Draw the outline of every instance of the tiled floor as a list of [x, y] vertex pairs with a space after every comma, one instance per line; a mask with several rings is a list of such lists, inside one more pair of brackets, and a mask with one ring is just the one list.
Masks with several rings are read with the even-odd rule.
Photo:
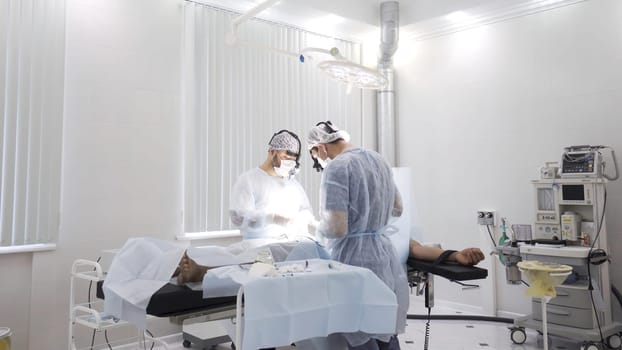
[[[432, 320], [430, 324], [428, 350], [476, 350], [480, 349], [491, 350], [534, 350], [543, 348], [542, 337], [535, 331], [527, 329], [527, 341], [521, 345], [512, 344], [509, 335], [508, 325], [503, 323], [472, 321], [452, 321]], [[402, 350], [424, 350], [425, 330], [425, 321], [409, 320], [406, 333], [399, 336]], [[580, 344], [569, 342], [561, 338], [551, 337], [550, 350], [580, 350]], [[219, 350], [231, 349], [228, 343], [215, 348]], [[183, 350], [182, 346], [172, 347], [172, 350]], [[278, 350], [292, 350], [296, 348], [285, 347]]]
[[[450, 321], [432, 320], [430, 324], [428, 349], [443, 349], [464, 350], [479, 349], [502, 350], [524, 350], [543, 349], [542, 338], [536, 331], [527, 330], [527, 341], [521, 345], [512, 344], [510, 337], [509, 325], [504, 323], [473, 321]], [[405, 334], [400, 337], [402, 349], [424, 349], [425, 331], [425, 321], [409, 321], [408, 328]], [[563, 340], [551, 337], [550, 350], [579, 350], [581, 344], [573, 344]]]
[[[509, 324], [493, 322], [457, 320], [432, 320], [430, 323], [427, 349], [434, 350], [530, 350], [543, 349], [542, 336], [534, 330], [526, 329], [527, 339], [524, 344], [519, 345], [513, 344], [510, 338]], [[415, 349], [424, 350], [426, 322], [425, 320], [408, 320], [406, 332], [399, 336], [401, 348], [405, 350]], [[581, 344], [557, 337], [550, 337], [549, 350], [577, 350], [581, 349]], [[435, 306], [432, 314], [456, 314], [457, 311]], [[411, 305], [411, 310], [425, 310], [424, 305]], [[231, 349], [229, 344], [224, 344], [215, 348], [219, 350]], [[170, 350], [180, 350], [185, 349], [180, 345], [173, 345]], [[181, 340], [167, 340], [172, 344], [180, 344]], [[285, 347], [278, 350], [294, 350], [294, 348]]]

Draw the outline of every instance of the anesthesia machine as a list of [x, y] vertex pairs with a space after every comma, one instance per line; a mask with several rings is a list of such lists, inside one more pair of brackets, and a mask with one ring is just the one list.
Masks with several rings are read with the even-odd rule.
[[[607, 198], [606, 184], [619, 177], [614, 150], [605, 146], [572, 146], [564, 149], [560, 162], [548, 162], [540, 169], [540, 179], [532, 181], [535, 201], [535, 218], [532, 234], [519, 236], [513, 231], [511, 239], [495, 248], [505, 266], [507, 282], [511, 284], [527, 283], [522, 280], [520, 265], [528, 261], [536, 261], [542, 264], [571, 267], [572, 272], [553, 290], [548, 302], [548, 310], [542, 298], [532, 298], [532, 313], [514, 321], [510, 337], [515, 344], [523, 344], [526, 339], [525, 327], [546, 333], [547, 327], [549, 334], [572, 339], [582, 343], [581, 349], [586, 350], [604, 349], [605, 344], [608, 348], [617, 349], [622, 345], [621, 336], [622, 324], [612, 320], [611, 291], [619, 298], [619, 292], [610, 284], [607, 232], [605, 217]], [[615, 171], [612, 176], [605, 172], [605, 154], [611, 161]], [[535, 281], [531, 281], [531, 289]]]

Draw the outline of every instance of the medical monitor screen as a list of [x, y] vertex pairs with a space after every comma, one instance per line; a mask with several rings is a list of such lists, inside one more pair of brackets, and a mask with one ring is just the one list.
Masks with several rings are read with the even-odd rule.
[[582, 185], [562, 185], [562, 199], [566, 201], [582, 201], [585, 199], [584, 196], [584, 186]]
[[553, 211], [555, 206], [554, 193], [552, 188], [537, 188], [537, 203], [539, 211]]

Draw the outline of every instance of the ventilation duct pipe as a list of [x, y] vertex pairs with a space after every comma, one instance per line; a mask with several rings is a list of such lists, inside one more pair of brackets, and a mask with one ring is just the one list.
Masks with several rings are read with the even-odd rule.
[[377, 95], [377, 140], [378, 150], [392, 167], [397, 165], [396, 151], [395, 110], [394, 73], [392, 58], [398, 46], [399, 22], [399, 1], [387, 1], [380, 4], [381, 33], [380, 52], [380, 56], [378, 64], [378, 70], [388, 79], [388, 83], [385, 88], [378, 90]]

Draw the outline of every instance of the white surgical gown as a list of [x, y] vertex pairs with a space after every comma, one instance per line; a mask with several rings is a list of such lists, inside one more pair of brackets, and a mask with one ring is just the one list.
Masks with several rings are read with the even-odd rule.
[[313, 217], [311, 213], [311, 206], [304, 190], [296, 179], [286, 179], [270, 175], [259, 167], [250, 170], [239, 176], [232, 190], [230, 202], [230, 210], [233, 223], [238, 226], [244, 239], [265, 238], [275, 238], [285, 235], [303, 235], [308, 234], [308, 224]]
[[[333, 160], [324, 171], [321, 188], [321, 220], [318, 230], [321, 234], [329, 239], [329, 246], [333, 259], [347, 264], [369, 268], [395, 292], [399, 306], [396, 324], [396, 333], [403, 333], [406, 321], [406, 315], [409, 304], [407, 278], [402, 264], [390, 239], [385, 235], [387, 226], [392, 215], [397, 190], [390, 167], [377, 152], [357, 148], [344, 151]], [[347, 213], [347, 233], [345, 237], [335, 237], [335, 212]], [[363, 334], [345, 334], [346, 338], [352, 346], [357, 346], [366, 342], [370, 338]], [[389, 335], [374, 335], [373, 337], [388, 342]]]

